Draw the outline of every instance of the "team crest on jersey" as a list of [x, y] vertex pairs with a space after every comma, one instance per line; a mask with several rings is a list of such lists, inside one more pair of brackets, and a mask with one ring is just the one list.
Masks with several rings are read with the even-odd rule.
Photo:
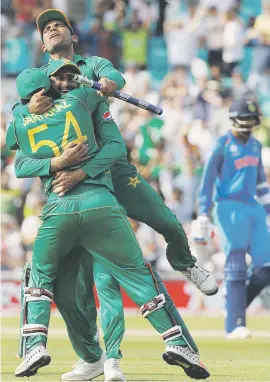
[[111, 113], [108, 111], [103, 114], [103, 119], [106, 120], [113, 120]]
[[141, 183], [140, 179], [139, 181], [137, 175], [136, 177], [129, 177], [130, 182], [126, 185], [128, 185], [133, 187], [136, 188], [136, 186], [140, 183]]
[[233, 143], [230, 147], [230, 151], [235, 154], [238, 152], [238, 147], [234, 144]]

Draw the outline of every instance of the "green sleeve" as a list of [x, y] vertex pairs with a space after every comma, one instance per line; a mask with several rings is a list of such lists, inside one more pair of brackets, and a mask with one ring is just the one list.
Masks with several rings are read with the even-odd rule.
[[85, 164], [82, 169], [89, 177], [93, 179], [105, 171], [110, 169], [113, 165], [126, 156], [127, 154], [126, 148], [124, 142], [120, 133], [118, 127], [112, 119], [104, 119], [103, 114], [109, 112], [109, 108], [104, 99], [102, 99], [99, 103], [96, 109], [92, 115], [93, 123], [95, 127], [95, 133], [102, 146], [101, 150], [100, 150], [96, 156]]
[[21, 150], [17, 150], [16, 153], [14, 166], [15, 174], [17, 178], [24, 178], [39, 177], [52, 175], [50, 173], [50, 166], [51, 158], [43, 159], [34, 159], [24, 154]]
[[125, 85], [125, 81], [120, 72], [113, 67], [112, 63], [108, 60], [104, 58], [99, 57], [95, 57], [93, 67], [94, 73], [98, 80], [103, 77], [105, 77], [113, 81], [117, 84], [117, 90], [121, 90]]

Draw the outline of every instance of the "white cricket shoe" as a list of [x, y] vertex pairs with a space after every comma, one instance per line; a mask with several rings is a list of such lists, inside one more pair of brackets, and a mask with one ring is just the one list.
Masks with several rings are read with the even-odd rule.
[[39, 368], [46, 366], [51, 362], [51, 358], [46, 350], [45, 346], [43, 345], [39, 345], [35, 347], [35, 348], [25, 355], [24, 360], [16, 369], [15, 372], [15, 376], [18, 377], [23, 377], [27, 376], [28, 377], [36, 374]]
[[228, 339], [246, 339], [251, 337], [251, 332], [248, 328], [243, 326], [238, 326], [240, 327], [235, 328], [232, 332], [227, 334], [226, 337]]
[[179, 346], [167, 345], [166, 350], [163, 356], [164, 361], [171, 365], [173, 365], [182, 367], [185, 372], [190, 378], [197, 379], [204, 379], [209, 378], [210, 374], [207, 369], [200, 360], [200, 357], [198, 353], [195, 353], [185, 346]]
[[186, 271], [182, 271], [183, 274], [202, 292], [206, 295], [210, 296], [216, 294], [218, 291], [218, 285], [215, 278], [210, 272], [203, 268], [195, 265], [193, 268], [189, 267]]
[[126, 381], [126, 379], [121, 370], [119, 366], [119, 360], [114, 358], [110, 358], [107, 360], [106, 361], [104, 366], [105, 382], [118, 381]]
[[61, 381], [89, 381], [96, 377], [100, 376], [100, 375], [104, 374], [104, 365], [106, 358], [106, 354], [104, 351], [100, 359], [100, 360], [94, 363], [89, 363], [83, 360], [80, 360], [73, 365], [73, 371], [69, 372], [66, 373], [61, 375]]

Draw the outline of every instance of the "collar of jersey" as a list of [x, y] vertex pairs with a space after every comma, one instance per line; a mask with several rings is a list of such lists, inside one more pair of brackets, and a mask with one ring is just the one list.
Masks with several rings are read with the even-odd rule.
[[253, 136], [252, 138], [252, 135], [251, 135], [246, 143], [245, 143], [238, 138], [233, 135], [231, 130], [229, 130], [229, 132], [231, 139], [240, 144], [243, 146], [248, 146], [252, 140]]
[[[76, 53], [73, 57], [73, 60], [72, 61], [76, 63], [76, 64], [80, 62], [86, 63], [85, 59], [81, 56], [80, 55], [76, 55]], [[48, 62], [49, 65], [53, 60], [51, 57]]]

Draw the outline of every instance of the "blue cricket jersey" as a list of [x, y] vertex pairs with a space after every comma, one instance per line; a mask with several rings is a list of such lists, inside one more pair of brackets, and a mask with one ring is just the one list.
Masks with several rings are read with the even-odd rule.
[[[201, 182], [199, 194], [199, 214], [208, 214], [213, 202], [213, 200], [217, 202], [224, 200], [234, 200], [244, 202], [250, 202], [255, 201], [255, 196], [257, 196], [257, 200], [264, 205], [268, 214], [270, 214], [270, 197], [269, 190], [261, 158], [261, 144], [251, 135], [246, 143], [244, 143], [233, 135], [230, 130], [227, 134], [218, 139], [217, 143], [211, 154], [205, 167]], [[213, 199], [213, 193], [215, 185], [215, 194]]]

